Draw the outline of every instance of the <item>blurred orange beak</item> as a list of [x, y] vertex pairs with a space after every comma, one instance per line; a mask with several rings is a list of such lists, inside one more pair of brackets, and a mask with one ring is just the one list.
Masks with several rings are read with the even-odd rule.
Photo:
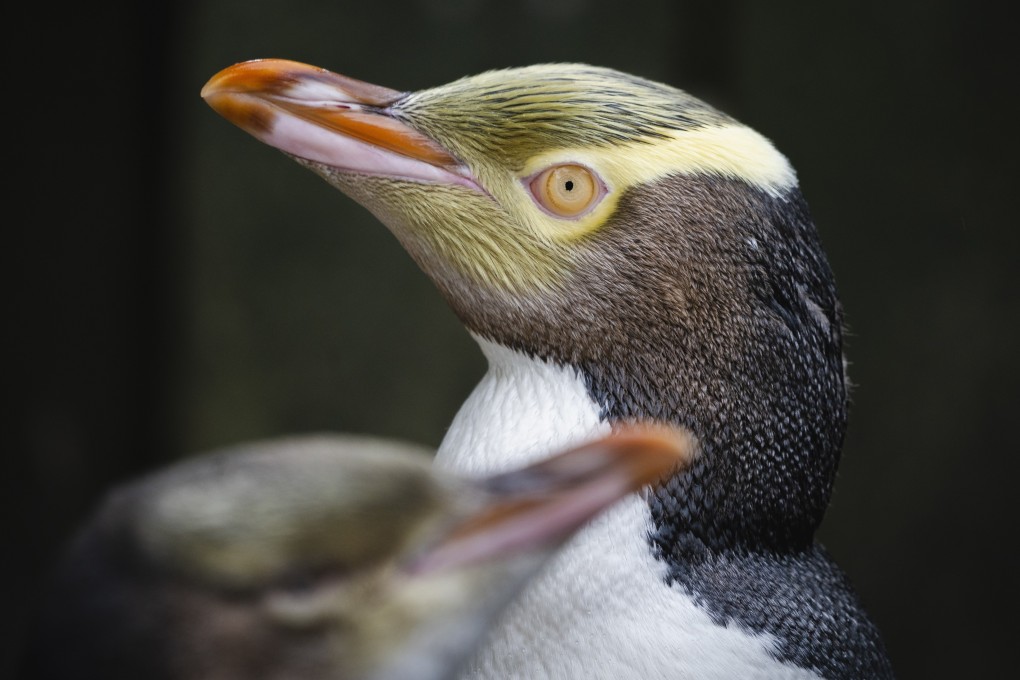
[[518, 554], [560, 544], [586, 523], [626, 496], [687, 467], [694, 458], [696, 447], [693, 437], [686, 432], [670, 428], [633, 427], [624, 429], [553, 456], [527, 467], [479, 480], [487, 499], [483, 506], [413, 558], [407, 568], [410, 573], [425, 573]]

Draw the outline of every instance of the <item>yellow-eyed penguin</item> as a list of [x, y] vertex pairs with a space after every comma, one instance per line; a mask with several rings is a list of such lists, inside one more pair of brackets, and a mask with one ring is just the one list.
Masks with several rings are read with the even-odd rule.
[[698, 461], [646, 499], [633, 496], [581, 533], [504, 616], [466, 675], [478, 678], [889, 678], [893, 674], [882, 642], [845, 575], [814, 540], [832, 490], [846, 425], [847, 395], [842, 346], [842, 313], [831, 271], [791, 165], [765, 137], [683, 91], [613, 70], [578, 64], [551, 64], [491, 71], [430, 89], [405, 94], [289, 60], [258, 60], [229, 67], [209, 80], [201, 94], [216, 111], [265, 143], [280, 149], [368, 208], [390, 229], [436, 285], [489, 358], [489, 371], [458, 413], [437, 455], [438, 466], [477, 475], [505, 469], [634, 420], [689, 427], [700, 443]]
[[435, 470], [429, 451], [398, 442], [358, 436], [319, 435], [260, 441], [198, 456], [115, 489], [71, 544], [59, 567], [28, 657], [25, 678], [80, 680], [439, 680], [453, 676], [497, 614], [555, 550], [583, 524], [626, 495], [688, 463], [693, 452], [689, 439], [666, 432], [633, 431], [559, 452], [536, 464], [471, 481]]

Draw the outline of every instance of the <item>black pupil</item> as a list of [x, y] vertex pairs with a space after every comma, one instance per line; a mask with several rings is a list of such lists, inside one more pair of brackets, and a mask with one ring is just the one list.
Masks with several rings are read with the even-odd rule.
[[571, 191], [574, 187], [574, 183], [573, 182], [569, 180], [565, 182], [565, 188], [567, 191]]

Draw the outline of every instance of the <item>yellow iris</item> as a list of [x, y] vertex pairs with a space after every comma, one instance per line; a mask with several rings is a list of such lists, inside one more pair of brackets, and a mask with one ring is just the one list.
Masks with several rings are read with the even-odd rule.
[[538, 174], [529, 184], [532, 192], [539, 204], [550, 213], [556, 216], [567, 218], [577, 217], [585, 213], [595, 204], [602, 194], [601, 182], [591, 170], [583, 166], [575, 164], [564, 164], [550, 167]]

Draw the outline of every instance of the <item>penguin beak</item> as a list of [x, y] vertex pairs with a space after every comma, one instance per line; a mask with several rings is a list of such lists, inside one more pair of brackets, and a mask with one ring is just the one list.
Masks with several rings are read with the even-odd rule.
[[288, 60], [266, 59], [243, 62], [224, 69], [212, 77], [202, 89], [201, 96], [220, 115], [263, 142], [293, 156], [348, 172], [391, 177], [418, 182], [456, 184], [480, 190], [463, 164], [436, 142], [394, 117], [392, 105], [404, 97], [405, 93], [370, 84], [316, 67]]
[[625, 496], [669, 476], [692, 461], [694, 448], [692, 438], [685, 431], [640, 429], [618, 431], [605, 438], [592, 441], [527, 467], [477, 481], [485, 500], [481, 508], [456, 525], [441, 538], [412, 559], [405, 567], [408, 572], [418, 574], [457, 567], [543, 549], [560, 544], [582, 526]]

